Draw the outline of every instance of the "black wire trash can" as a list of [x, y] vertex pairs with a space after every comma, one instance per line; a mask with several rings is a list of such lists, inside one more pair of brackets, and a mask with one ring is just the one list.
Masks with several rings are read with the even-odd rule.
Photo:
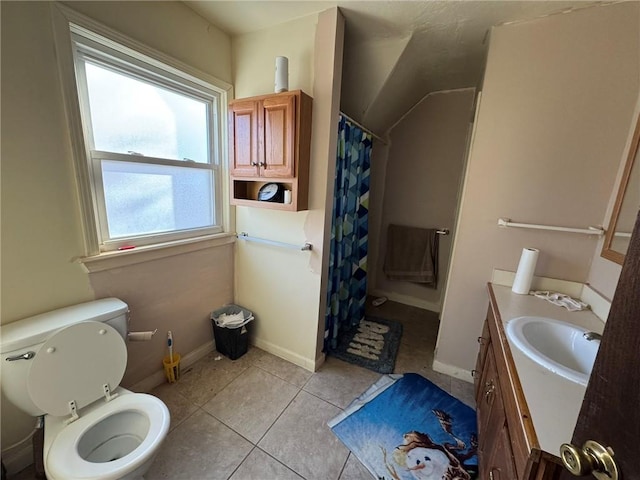
[[237, 305], [230, 304], [213, 311], [211, 314], [215, 345], [217, 351], [232, 360], [238, 359], [247, 352], [249, 343], [250, 322], [254, 320], [253, 312]]

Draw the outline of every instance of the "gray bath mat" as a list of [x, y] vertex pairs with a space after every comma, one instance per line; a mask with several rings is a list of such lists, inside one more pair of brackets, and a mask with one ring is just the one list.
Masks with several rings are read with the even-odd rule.
[[393, 372], [402, 333], [402, 323], [390, 320], [367, 316], [359, 325], [341, 334], [337, 347], [329, 352], [330, 355], [356, 365], [384, 374]]

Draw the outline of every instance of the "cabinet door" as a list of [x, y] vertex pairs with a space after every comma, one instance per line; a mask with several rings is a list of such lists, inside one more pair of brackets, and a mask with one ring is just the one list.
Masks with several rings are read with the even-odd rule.
[[267, 177], [291, 178], [295, 176], [296, 109], [295, 95], [279, 95], [272, 98], [268, 98], [263, 101], [264, 139], [260, 156], [262, 158], [261, 175]]
[[232, 103], [229, 107], [229, 154], [231, 175], [236, 176], [241, 176], [254, 177], [258, 176], [258, 144], [260, 124], [259, 119], [259, 102], [254, 101]]
[[480, 394], [477, 398], [477, 415], [479, 438], [479, 448], [483, 451], [487, 451], [491, 449], [495, 434], [499, 427], [499, 423], [505, 421], [504, 406], [502, 400], [493, 351], [490, 347], [487, 351], [487, 353], [481, 378]]
[[[485, 320], [484, 327], [481, 336], [477, 338], [479, 345], [479, 349], [477, 358], [476, 367], [473, 371], [474, 384], [475, 390], [475, 400], [478, 405], [482, 399], [480, 397], [483, 392], [482, 387], [482, 378], [487, 352], [491, 341], [488, 322], [489, 321]], [[491, 311], [487, 314], [490, 315]]]
[[480, 478], [486, 480], [513, 480], [517, 479], [511, 448], [509, 434], [507, 425], [503, 423], [496, 436], [493, 449], [485, 457], [485, 467], [481, 467], [481, 474]]

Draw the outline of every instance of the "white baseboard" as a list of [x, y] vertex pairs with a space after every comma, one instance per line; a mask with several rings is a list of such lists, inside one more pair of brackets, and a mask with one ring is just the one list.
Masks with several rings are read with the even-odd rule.
[[442, 373], [455, 378], [466, 381], [466, 382], [473, 383], [473, 379], [471, 371], [465, 370], [455, 366], [443, 363], [439, 361], [434, 359], [432, 369], [437, 372]]
[[410, 296], [394, 293], [396, 292], [389, 292], [382, 290], [375, 289], [368, 293], [379, 298], [383, 296], [392, 301], [411, 306], [428, 310], [434, 312], [440, 313], [441, 309], [441, 304], [424, 300]]
[[309, 371], [314, 372], [324, 361], [324, 355], [320, 358], [313, 360], [314, 359], [309, 359], [289, 350], [259, 338], [255, 338], [251, 341], [255, 346], [267, 352], [289, 361]]
[[19, 449], [15, 449], [12, 453], [2, 455], [2, 460], [6, 468], [9, 478], [25, 469], [34, 462], [32, 445], [31, 440], [25, 442], [23, 447]]
[[[213, 350], [214, 346], [212, 341], [209, 341], [180, 358], [180, 368], [183, 370], [189, 367], [205, 356]], [[165, 377], [164, 370], [160, 369], [151, 375], [133, 385], [130, 389], [137, 392], [147, 392], [158, 386], [165, 382]]]

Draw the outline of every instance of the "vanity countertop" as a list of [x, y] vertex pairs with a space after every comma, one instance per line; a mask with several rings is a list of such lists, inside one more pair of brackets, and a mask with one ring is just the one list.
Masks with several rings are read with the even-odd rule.
[[[560, 445], [571, 440], [573, 432], [585, 393], [586, 387], [560, 377], [534, 362], [519, 351], [516, 347], [509, 344], [510, 349], [538, 440], [539, 445], [542, 450], [558, 456]], [[511, 319], [523, 316], [538, 316], [552, 318], [579, 326], [591, 331], [602, 333], [605, 323], [589, 310], [570, 312], [566, 309], [552, 304], [545, 300], [529, 295], [513, 294], [510, 287], [490, 284], [490, 289], [493, 293], [504, 328]], [[505, 335], [505, 341], [510, 342]]]

